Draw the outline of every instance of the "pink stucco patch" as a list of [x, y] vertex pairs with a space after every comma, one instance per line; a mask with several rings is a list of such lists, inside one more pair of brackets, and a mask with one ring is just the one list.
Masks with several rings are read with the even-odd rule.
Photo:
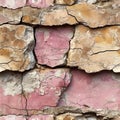
[[73, 31], [72, 27], [55, 27], [57, 28], [51, 27], [52, 28], [46, 27], [47, 28], [43, 27], [45, 28], [39, 28], [37, 29], [35, 34], [36, 38], [36, 42], [35, 53], [39, 64], [42, 64], [47, 65], [53, 67], [64, 64], [66, 60], [66, 53], [68, 52], [69, 46], [69, 42], [71, 38], [73, 35]]
[[66, 105], [71, 106], [82, 107], [86, 105], [92, 108], [99, 109], [120, 109], [120, 75], [112, 73], [113, 72], [108, 72], [104, 71], [100, 73], [92, 74], [88, 74], [82, 71], [76, 70], [72, 70], [72, 74], [73, 76], [71, 86], [69, 86], [69, 87], [63, 96], [63, 97], [61, 100], [60, 105]]

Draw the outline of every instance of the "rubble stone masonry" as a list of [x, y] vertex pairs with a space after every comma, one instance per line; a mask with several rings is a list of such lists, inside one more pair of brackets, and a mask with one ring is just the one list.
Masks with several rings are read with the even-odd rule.
[[0, 0], [0, 120], [120, 120], [120, 0]]

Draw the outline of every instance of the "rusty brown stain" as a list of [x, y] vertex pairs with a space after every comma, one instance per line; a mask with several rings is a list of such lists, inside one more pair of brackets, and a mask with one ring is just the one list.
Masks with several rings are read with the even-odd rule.
[[75, 120], [72, 116], [68, 115], [67, 114], [63, 120]]
[[110, 31], [110, 29], [109, 28], [105, 28], [101, 30], [99, 34], [100, 35], [96, 35], [95, 40], [97, 43], [104, 42], [108, 43], [109, 44], [113, 44], [111, 43], [115, 40], [114, 39], [111, 34]]
[[83, 48], [81, 56], [83, 57], [87, 57], [87, 53], [92, 49], [89, 47], [84, 47], [84, 50]]
[[0, 56], [5, 56], [9, 57], [11, 53], [11, 51], [7, 49], [0, 49]]
[[15, 46], [15, 47], [23, 49], [25, 46], [25, 42], [22, 40], [16, 40], [13, 42], [13, 46]]
[[19, 26], [16, 30], [16, 35], [19, 36], [23, 33], [25, 32], [25, 27], [23, 26]]
[[65, 4], [71, 5], [77, 0], [64, 0]]
[[25, 15], [24, 17], [23, 15], [22, 21], [25, 22], [31, 22], [31, 20], [30, 16]]

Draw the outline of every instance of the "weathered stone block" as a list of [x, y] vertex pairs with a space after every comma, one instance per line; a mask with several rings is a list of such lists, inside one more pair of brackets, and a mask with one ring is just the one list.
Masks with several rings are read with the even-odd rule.
[[[43, 109], [47, 107], [50, 107], [55, 106], [58, 104], [60, 97], [62, 93], [67, 87], [69, 84], [71, 79], [71, 75], [68, 69], [52, 69], [42, 68], [40, 69], [34, 69], [23, 74], [21, 73], [13, 72], [7, 71], [9, 72], [4, 72], [0, 73], [0, 114], [3, 115], [7, 115], [14, 114], [18, 115], [20, 114], [27, 115], [29, 112], [30, 110], [30, 114], [33, 114], [34, 112], [35, 111]], [[47, 119], [47, 115], [45, 118]]]
[[0, 0], [0, 6], [14, 9], [25, 6], [26, 4], [26, 0]]
[[70, 82], [71, 76], [68, 69], [46, 69], [48, 68], [41, 70], [40, 69], [36, 69], [31, 71], [27, 74], [24, 76], [22, 84], [23, 86], [23, 90], [26, 96], [27, 102], [27, 109], [30, 110], [37, 110], [52, 106], [56, 106], [57, 105], [61, 95], [64, 89], [68, 86]]
[[0, 72], [3, 71], [7, 70], [16, 71], [23, 71], [28, 70], [34, 67], [35, 63], [35, 60], [33, 54], [34, 40], [33, 31], [32, 27], [25, 26], [21, 25], [3, 25], [1, 26], [0, 27]]
[[119, 94], [120, 88], [120, 75], [110, 72], [104, 71], [100, 73], [94, 74], [88, 74], [82, 71], [76, 70], [72, 70], [72, 80], [71, 85], [64, 93], [59, 105], [61, 106], [62, 105], [69, 106], [73, 106], [79, 108], [87, 108], [112, 110], [120, 110], [120, 98]]
[[69, 48], [69, 42], [73, 35], [73, 28], [68, 26], [64, 26], [66, 27], [44, 27], [46, 28], [41, 27], [37, 29], [35, 34], [36, 38], [36, 42], [35, 53], [39, 64], [46, 65], [51, 67], [55, 67], [56, 66], [65, 64], [66, 60], [66, 53], [68, 52]]
[[29, 5], [33, 7], [41, 8], [45, 8], [50, 6], [53, 5], [53, 1], [55, 0], [28, 0], [27, 5]]
[[107, 27], [96, 29], [91, 29], [87, 27], [80, 25], [79, 24], [76, 28], [74, 37], [71, 41], [69, 55], [68, 53], [68, 58], [67, 63], [68, 61], [68, 66], [74, 66], [84, 70], [89, 73], [96, 72], [103, 70], [112, 70], [115, 72], [120, 72], [120, 65], [119, 67], [120, 61], [120, 53], [119, 55], [120, 47], [119, 45], [120, 41], [120, 28], [119, 26], [115, 26]]
[[[0, 73], [0, 113], [1, 115], [5, 115], [16, 114], [16, 115], [21, 114], [27, 114], [25, 110], [26, 102], [26, 101], [22, 94], [22, 74], [18, 73], [8, 72], [4, 72]], [[0, 118], [1, 120], [5, 117], [1, 117], [3, 118]], [[5, 118], [5, 120], [8, 118], [9, 117]]]

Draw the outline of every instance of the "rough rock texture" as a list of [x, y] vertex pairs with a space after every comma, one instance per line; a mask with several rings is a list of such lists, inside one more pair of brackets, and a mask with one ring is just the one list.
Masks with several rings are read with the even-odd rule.
[[39, 64], [46, 65], [53, 67], [60, 65], [65, 64], [66, 60], [66, 53], [68, 52], [69, 48], [69, 42], [73, 35], [73, 28], [71, 27], [65, 26], [67, 27], [50, 27], [52, 28], [48, 27], [44, 28], [41, 27], [37, 29], [35, 34], [36, 38], [36, 44], [35, 51], [37, 59]]
[[53, 1], [55, 0], [28, 0], [27, 5], [29, 5], [33, 7], [41, 8], [45, 8], [50, 6], [53, 5]]
[[81, 25], [78, 25], [75, 30], [75, 34], [73, 39], [71, 40], [70, 49], [68, 56], [67, 64], [70, 66], [77, 66], [81, 69], [85, 70], [87, 72], [97, 72], [103, 70], [112, 70], [115, 72], [120, 72], [120, 66], [119, 68], [120, 60], [120, 53], [119, 55], [120, 50], [119, 43], [120, 43], [119, 38], [120, 40], [120, 27], [118, 26], [113, 26], [96, 29], [92, 29]]
[[33, 30], [31, 27], [20, 25], [14, 26], [16, 25], [4, 25], [0, 26], [0, 71], [8, 70], [17, 71], [24, 71], [30, 69], [34, 67], [35, 61], [33, 54], [34, 41]]
[[[56, 106], [59, 100], [59, 98], [63, 91], [68, 86], [70, 82], [71, 76], [68, 69], [47, 69], [41, 68], [43, 69], [35, 69], [25, 73], [25, 74], [13, 72], [6, 72], [0, 73], [0, 114], [6, 114], [4, 115], [13, 114], [28, 114], [28, 110], [37, 110], [45, 108], [45, 107]], [[32, 111], [31, 114], [34, 113], [34, 111]]]
[[[119, 43], [120, 35], [120, 0], [0, 0], [0, 120], [120, 120], [120, 74], [119, 76], [120, 68], [120, 41]], [[83, 72], [79, 69], [85, 70]]]
[[[12, 10], [1, 8], [0, 14], [1, 18], [1, 24], [4, 23], [8, 23], [6, 22], [13, 23], [20, 22], [22, 19], [22, 22], [33, 24], [38, 24], [47, 26], [58, 25], [62, 25], [67, 24], [72, 25], [80, 23], [84, 23], [83, 24], [93, 28], [100, 27], [107, 25], [119, 25], [120, 23], [120, 13], [119, 2], [111, 2], [114, 4], [111, 4], [111, 3], [104, 6], [98, 5], [93, 5], [86, 3], [77, 4], [70, 6], [54, 6], [49, 8], [43, 9], [39, 9], [35, 8], [25, 7], [20, 9]], [[9, 12], [9, 14], [8, 15], [5, 11]], [[31, 15], [32, 12], [32, 17]], [[16, 13], [17, 11], [17, 15]]]
[[21, 86], [22, 80], [22, 74], [18, 73], [14, 72], [16, 73], [11, 72], [7, 71], [9, 72], [4, 72], [0, 73], [0, 115], [5, 115], [14, 114], [18, 115], [16, 114], [27, 114], [25, 110], [26, 102], [26, 101], [23, 95], [22, 94], [22, 84]]
[[68, 86], [70, 82], [71, 76], [68, 69], [47, 69], [39, 70], [41, 69], [36, 69], [29, 72], [29, 73], [24, 76], [22, 84], [23, 86], [23, 90], [26, 96], [27, 102], [27, 104], [26, 108], [30, 110], [34, 110], [42, 109], [46, 107], [52, 106], [56, 106], [59, 100], [59, 98], [64, 89]]
[[120, 75], [118, 74], [113, 74], [115, 73], [105, 71], [98, 74], [88, 74], [82, 71], [72, 69], [72, 80], [71, 84], [64, 94], [61, 100], [59, 105], [71, 106], [82, 107], [84, 108], [85, 107], [91, 108], [98, 109], [120, 110]]
[[73, 114], [69, 113], [65, 113], [67, 114], [58, 115], [56, 118], [56, 120], [100, 120], [99, 118], [97, 119], [97, 117], [93, 115], [89, 116], [91, 115], [87, 115], [85, 116], [86, 115], [71, 113]]
[[54, 120], [53, 117], [53, 115], [46, 115], [42, 114], [44, 115], [33, 115], [30, 117], [20, 116], [12, 115], [2, 116], [1, 115], [0, 120]]
[[14, 9], [25, 6], [26, 4], [26, 0], [0, 0], [0, 6]]
[[61, 4], [70, 5], [74, 4], [77, 0], [55, 0], [55, 4]]
[[110, 8], [110, 7], [105, 8], [103, 7], [98, 7], [94, 5], [91, 5], [86, 3], [82, 3], [80, 4], [76, 4], [71, 6], [63, 7], [51, 8], [51, 10], [47, 10], [43, 12], [42, 13], [40, 18], [42, 19], [41, 24], [44, 25], [50, 25], [50, 26], [54, 25], [58, 25], [69, 24], [71, 25], [79, 23], [83, 23], [85, 25], [92, 27], [92, 28], [99, 27], [103, 26], [108, 25], [120, 24], [120, 8], [118, 7], [111, 9]]

